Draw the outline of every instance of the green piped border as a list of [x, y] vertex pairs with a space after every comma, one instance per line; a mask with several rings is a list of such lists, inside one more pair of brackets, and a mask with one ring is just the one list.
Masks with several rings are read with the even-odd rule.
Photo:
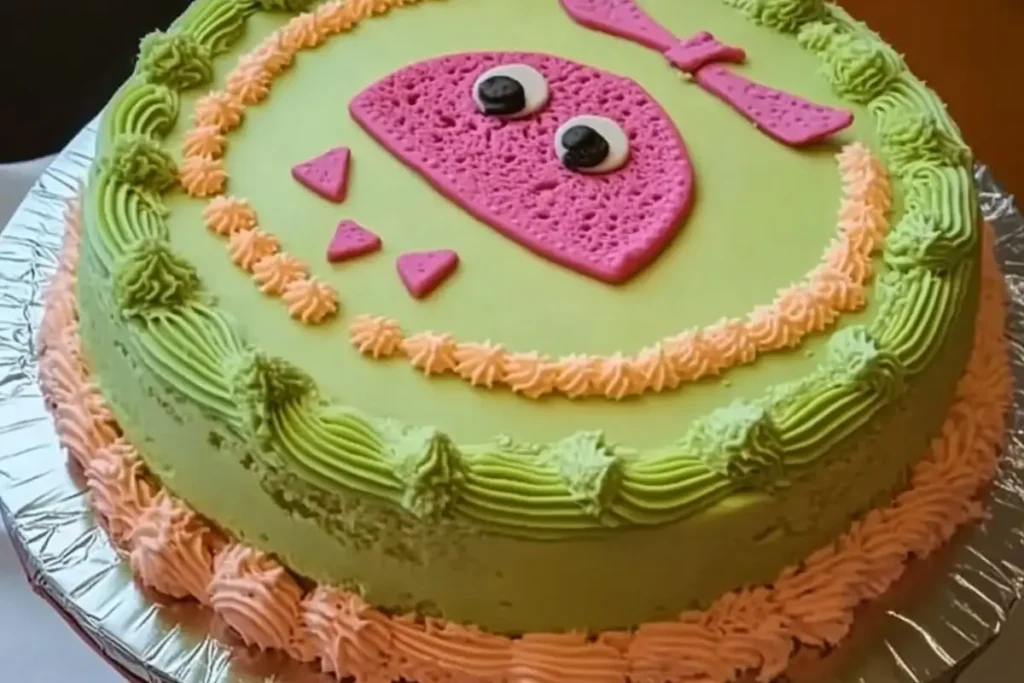
[[[814, 0], [727, 0], [761, 23], [785, 14], [780, 30], [800, 33], [800, 43], [822, 55], [824, 73], [836, 89], [867, 105], [882, 130], [883, 155], [901, 158], [894, 184], [905, 198], [906, 214], [885, 246], [882, 259], [893, 267], [876, 286], [882, 309], [872, 322], [834, 336], [826, 363], [806, 379], [780, 387], [758, 401], [735, 403], [694, 422], [677, 444], [645, 451], [610, 446], [597, 434], [581, 433], [525, 453], [512, 445], [459, 448], [434, 428], [409, 427], [368, 417], [351, 408], [321, 400], [312, 381], [284, 362], [270, 361], [243, 340], [234, 322], [204, 296], [193, 296], [180, 306], [132, 314], [128, 344], [155, 376], [242, 440], [266, 468], [286, 469], [333, 496], [342, 488], [386, 499], [421, 518], [450, 516], [512, 534], [573, 533], [602, 528], [660, 524], [694, 514], [741, 490], [770, 486], [781, 477], [804, 471], [851, 432], [903, 395], [904, 379], [921, 371], [940, 349], [977, 273], [979, 219], [970, 158], [940, 99], [912, 76], [891, 48], [840, 9]], [[175, 91], [148, 82], [141, 71], [121, 89], [105, 113], [98, 143], [105, 162], [97, 163], [85, 202], [85, 244], [111, 274], [142, 240], [167, 242], [166, 208], [157, 192], [108, 171], [111, 151], [122, 135], [142, 135], [159, 142], [178, 118], [180, 103]], [[259, 5], [253, 0], [198, 0], [173, 27], [217, 54], [224, 52]], [[823, 408], [843, 405], [841, 414]]]

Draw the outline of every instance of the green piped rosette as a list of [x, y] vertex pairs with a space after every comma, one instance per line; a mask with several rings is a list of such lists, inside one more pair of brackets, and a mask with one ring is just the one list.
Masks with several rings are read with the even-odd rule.
[[606, 443], [600, 433], [579, 433], [525, 452], [513, 445], [459, 446], [437, 430], [385, 422], [319, 396], [311, 379], [282, 360], [267, 357], [244, 337], [236, 323], [204, 294], [192, 268], [169, 250], [163, 195], [172, 183], [173, 163], [162, 142], [181, 112], [178, 92], [210, 81], [210, 60], [242, 35], [247, 17], [258, 11], [299, 11], [311, 4], [301, 0], [208, 0], [194, 5], [170, 31], [147, 39], [136, 76], [121, 89], [105, 113], [100, 135], [101, 163], [96, 165], [85, 201], [84, 256], [109, 276], [130, 338], [124, 341], [148, 369], [241, 441], [268, 476], [286, 472], [327, 497], [347, 491], [387, 500], [419, 518], [446, 516], [513, 535], [573, 535], [604, 528], [662, 524], [693, 515], [740, 491], [775, 488], [816, 466], [841, 440], [902, 399], [907, 378], [923, 370], [944, 345], [950, 324], [978, 277], [974, 256], [979, 246], [979, 220], [968, 152], [936, 96], [908, 72], [898, 54], [836, 7], [814, 0], [728, 0], [757, 23], [788, 34], [821, 57], [823, 74], [840, 96], [868, 106], [882, 135], [884, 156], [907, 209], [884, 244], [885, 271], [876, 287], [881, 309], [871, 322], [835, 334], [817, 372], [757, 400], [724, 406], [683, 429], [677, 442], [646, 451]]

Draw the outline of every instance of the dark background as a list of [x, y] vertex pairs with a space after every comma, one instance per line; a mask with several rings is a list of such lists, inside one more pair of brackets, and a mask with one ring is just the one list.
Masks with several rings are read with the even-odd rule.
[[[0, 0], [0, 24], [4, 35], [0, 45], [0, 64], [4, 64], [0, 93], [0, 163], [37, 157], [57, 151], [96, 113], [131, 71], [140, 37], [154, 28], [166, 26], [189, 5], [188, 0]], [[991, 166], [998, 180], [1010, 191], [1024, 191], [1024, 81], [1020, 72], [1024, 64], [1024, 0], [841, 0], [841, 4], [904, 53], [913, 71], [935, 88], [947, 103], [978, 158]], [[673, 0], [680, 2], [718, 2], [722, 0]], [[508, 0], [512, 2], [535, 2], [555, 0]]]

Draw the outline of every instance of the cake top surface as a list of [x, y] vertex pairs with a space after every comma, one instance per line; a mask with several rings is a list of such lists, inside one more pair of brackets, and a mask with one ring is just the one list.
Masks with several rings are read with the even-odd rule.
[[[616, 511], [618, 522], [654, 523], [719, 498], [719, 492], [774, 479], [784, 465], [812, 462], [853, 425], [882, 406], [905, 374], [920, 368], [939, 341], [963, 286], [958, 260], [977, 243], [967, 157], [939, 101], [912, 77], [892, 50], [837, 10], [814, 1], [642, 3], [660, 30], [630, 41], [586, 26], [570, 14], [594, 9], [586, 3], [451, 0], [368, 17], [351, 33], [324, 23], [346, 17], [338, 3], [293, 19], [265, 13], [244, 18], [245, 30], [228, 55], [211, 61], [228, 33], [240, 34], [240, 4], [211, 0], [196, 4], [189, 35], [156, 37], [144, 48], [139, 79], [128, 84], [106, 125], [118, 134], [98, 172], [99, 197], [86, 209], [104, 214], [104, 256], [115, 273], [115, 290], [124, 314], [138, 320], [141, 346], [181, 389], [328, 488], [385, 472], [390, 483], [365, 485], [390, 498], [394, 486], [418, 489], [434, 476], [489, 491], [544, 498], [544, 485], [586, 502], [587, 473], [628, 470], [623, 476], [646, 490], [637, 515]], [[762, 125], [759, 131], [739, 110], [775, 116], [764, 109], [764, 83], [798, 97], [811, 116], [854, 115], [853, 127], [803, 148], [780, 143], [785, 126]], [[480, 80], [496, 68], [532, 85], [517, 108], [539, 106], [534, 118], [475, 122], [483, 100]], [[195, 196], [219, 195], [225, 189], [245, 200], [214, 197], [209, 202], [174, 192], [156, 200], [166, 204], [166, 217], [146, 193], [163, 188], [164, 172], [174, 164], [149, 136], [167, 132], [164, 148], [189, 152], [177, 161], [185, 190]], [[693, 66], [710, 30], [722, 44], [742, 47], [746, 63]], [[592, 244], [579, 234], [593, 212], [598, 233], [624, 214], [640, 242], [605, 236]], [[662, 353], [673, 341], [696, 359], [690, 377], [667, 377]], [[448, 376], [429, 377], [411, 367], [421, 353], [442, 358]], [[445, 129], [464, 127], [467, 159], [448, 148]], [[517, 225], [517, 205], [553, 231], [540, 234]], [[316, 463], [307, 450], [334, 445], [346, 456]], [[650, 48], [671, 34], [683, 40], [666, 56]], [[411, 95], [389, 111], [387, 100], [406, 87]], [[683, 491], [658, 501], [660, 481]], [[884, 246], [884, 229], [899, 223], [898, 237]], [[373, 362], [401, 351], [411, 362]], [[493, 166], [478, 154], [493, 142]], [[225, 84], [211, 95], [193, 85]]]

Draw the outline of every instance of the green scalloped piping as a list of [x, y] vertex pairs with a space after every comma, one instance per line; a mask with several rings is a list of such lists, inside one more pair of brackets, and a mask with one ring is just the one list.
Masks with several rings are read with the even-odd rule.
[[179, 90], [190, 89], [206, 85], [213, 80], [212, 50], [187, 33], [172, 34], [156, 31], [146, 36], [141, 42], [137, 70], [148, 82]]
[[143, 237], [136, 242], [119, 260], [114, 270], [113, 287], [114, 298], [124, 315], [131, 317], [158, 312], [164, 313], [176, 310], [196, 300], [201, 285], [194, 266], [175, 254], [166, 240], [152, 237]]
[[[581, 434], [528, 451], [498, 446], [458, 447], [436, 430], [408, 428], [364, 416], [351, 408], [319, 402], [308, 382], [287, 372], [256, 373], [260, 381], [241, 385], [223, 373], [225, 367], [242, 368], [254, 355], [226, 314], [203, 304], [186, 305], [170, 314], [131, 322], [129, 345], [147, 368], [211, 417], [252, 444], [252, 455], [269, 470], [286, 471], [329, 496], [345, 490], [388, 500], [420, 517], [449, 516], [524, 537], [571, 534], [601, 528], [660, 524], [693, 515], [744, 489], [775, 486], [811, 466], [903, 393], [904, 378], [921, 371], [938, 352], [976, 274], [978, 212], [968, 156], [938, 97], [911, 76], [890, 48], [840, 10], [828, 5], [823, 22], [805, 21], [818, 16], [816, 3], [757, 0], [729, 1], [760, 17], [797, 17], [773, 22], [783, 31], [799, 30], [799, 43], [823, 56], [824, 72], [839, 94], [867, 105], [889, 136], [888, 152], [897, 156], [897, 184], [906, 197], [907, 213], [926, 222], [926, 228], [909, 224], [886, 244], [885, 258], [898, 266], [879, 281], [880, 314], [864, 328], [836, 336], [825, 363], [807, 379], [778, 387], [755, 404], [723, 409], [695, 423], [677, 444], [641, 452], [607, 445], [595, 435]], [[158, 195], [129, 186], [111, 174], [102, 172], [86, 199], [86, 245], [108, 269], [138, 238], [166, 239], [165, 209]], [[174, 94], [135, 78], [123, 88], [105, 114], [101, 150], [124, 134], [163, 135], [178, 113]], [[210, 50], [223, 49], [239, 29], [217, 12], [252, 12], [257, 5], [231, 0], [200, 3], [176, 25]], [[273, 2], [274, 7], [293, 8], [290, 2]]]

